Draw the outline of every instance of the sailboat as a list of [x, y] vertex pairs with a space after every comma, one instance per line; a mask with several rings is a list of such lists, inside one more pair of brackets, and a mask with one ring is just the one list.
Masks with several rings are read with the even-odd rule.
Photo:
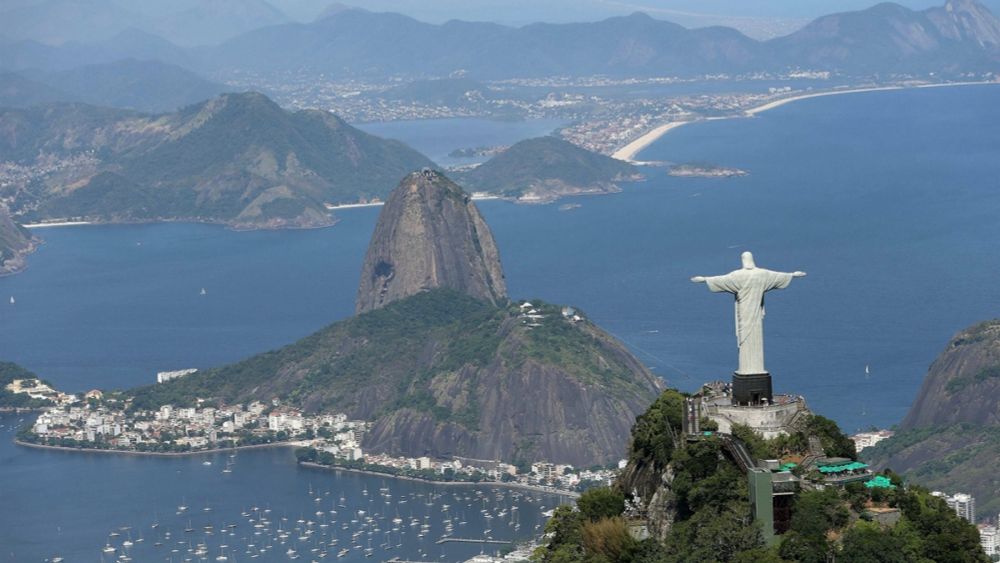
[[205, 296], [203, 295], [207, 295], [207, 292], [205, 288], [203, 286], [200, 291], [200, 295]]
[[15, 304], [15, 298], [12, 296], [11, 296], [9, 301], [11, 305]]

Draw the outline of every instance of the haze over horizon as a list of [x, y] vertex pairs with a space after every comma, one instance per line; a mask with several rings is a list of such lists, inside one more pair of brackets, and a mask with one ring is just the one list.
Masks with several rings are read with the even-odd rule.
[[[451, 20], [490, 22], [512, 26], [521, 26], [536, 23], [561, 23], [590, 22], [640, 12], [690, 28], [717, 26], [732, 27], [755, 39], [767, 39], [792, 33], [813, 19], [827, 14], [866, 9], [880, 3], [870, 0], [822, 0], [806, 3], [787, 0], [765, 0], [749, 4], [735, 0], [556, 0], [542, 3], [525, 0], [437, 0], [433, 2], [410, 0], [359, 0], [344, 2], [331, 2], [327, 0], [213, 0], [209, 2], [144, 0], [8, 0], [0, 10], [0, 39], [31, 39], [53, 45], [75, 40], [85, 42], [102, 40], [129, 28], [135, 28], [164, 37], [182, 46], [216, 44], [247, 31], [285, 22], [309, 22], [339, 6], [359, 8], [371, 11], [399, 13], [429, 23], [439, 24]], [[917, 10], [940, 6], [942, 2], [931, 0], [898, 0], [897, 4]], [[1000, 12], [1000, 0], [981, 0], [994, 13]], [[75, 29], [82, 26], [86, 22], [89, 34]]]

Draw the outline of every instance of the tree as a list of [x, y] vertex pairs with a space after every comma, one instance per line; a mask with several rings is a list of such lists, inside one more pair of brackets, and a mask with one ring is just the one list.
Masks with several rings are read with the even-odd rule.
[[603, 519], [619, 516], [623, 513], [625, 499], [623, 494], [608, 487], [591, 488], [583, 493], [577, 501], [577, 505], [584, 518], [592, 522]]
[[842, 548], [838, 559], [855, 563], [908, 563], [912, 561], [911, 557], [906, 551], [906, 545], [904, 540], [890, 531], [882, 529], [878, 524], [864, 521], [859, 521], [844, 534], [842, 542]]

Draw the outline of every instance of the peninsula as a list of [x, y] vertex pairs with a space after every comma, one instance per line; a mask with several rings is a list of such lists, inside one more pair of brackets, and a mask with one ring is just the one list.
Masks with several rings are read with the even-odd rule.
[[215, 406], [277, 402], [311, 416], [338, 412], [368, 425], [361, 445], [366, 454], [444, 459], [456, 457], [495, 460], [514, 465], [543, 461], [584, 467], [616, 462], [634, 419], [655, 397], [663, 385], [626, 348], [575, 309], [537, 301], [510, 301], [493, 238], [468, 194], [442, 174], [426, 169], [406, 177], [383, 206], [362, 270], [357, 300], [357, 316], [332, 325], [296, 343], [229, 366], [207, 370], [129, 392], [133, 408], [150, 411], [167, 406], [190, 408], [201, 402]]
[[459, 180], [473, 190], [494, 193], [521, 203], [548, 203], [565, 196], [601, 194], [620, 191], [619, 184], [628, 181], [637, 181], [644, 178], [638, 169], [630, 164], [585, 149], [554, 136], [547, 136], [520, 141], [481, 165], [457, 175]]

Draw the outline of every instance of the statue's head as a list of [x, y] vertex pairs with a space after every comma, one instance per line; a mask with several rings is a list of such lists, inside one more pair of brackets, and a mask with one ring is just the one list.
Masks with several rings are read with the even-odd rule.
[[742, 265], [744, 269], [753, 269], [756, 267], [752, 253], [748, 251], [746, 251], [741, 254]]

